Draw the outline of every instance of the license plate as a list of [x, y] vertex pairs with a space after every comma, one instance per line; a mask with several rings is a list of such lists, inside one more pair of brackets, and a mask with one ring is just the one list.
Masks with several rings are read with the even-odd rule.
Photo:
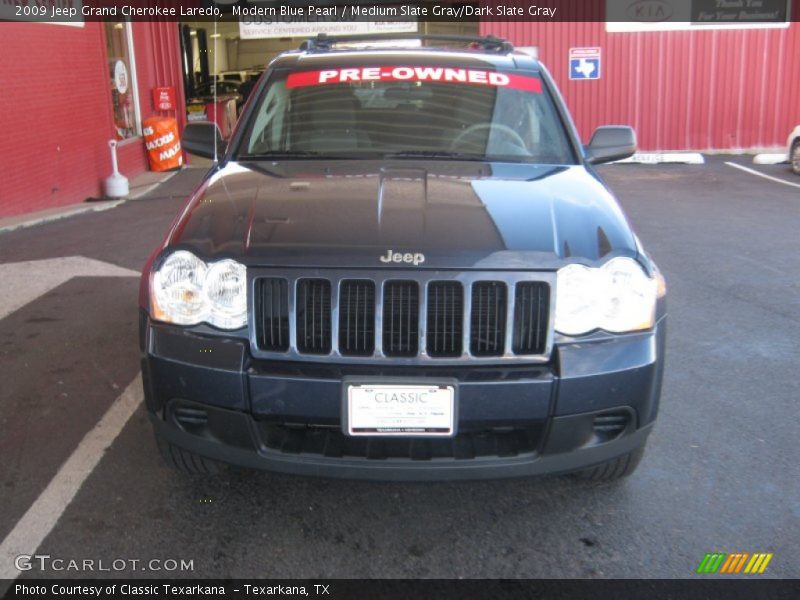
[[366, 384], [364, 385], [349, 385], [347, 391], [347, 433], [352, 436], [426, 436], [445, 437], [454, 435], [455, 389], [450, 385], [384, 385]]

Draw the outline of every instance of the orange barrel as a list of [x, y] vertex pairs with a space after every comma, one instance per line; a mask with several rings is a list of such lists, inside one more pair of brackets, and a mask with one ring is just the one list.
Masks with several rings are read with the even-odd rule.
[[150, 169], [154, 171], [164, 171], [178, 168], [183, 165], [183, 156], [179, 136], [177, 119], [169, 117], [152, 117], [144, 120], [143, 125], [144, 139], [149, 161]]

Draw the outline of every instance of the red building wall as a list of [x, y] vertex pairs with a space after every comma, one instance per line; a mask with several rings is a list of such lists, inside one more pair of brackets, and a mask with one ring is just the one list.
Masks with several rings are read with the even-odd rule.
[[[113, 120], [103, 24], [90, 21], [79, 27], [44, 24], [2, 22], [0, 26], [3, 53], [0, 62], [0, 130], [4, 136], [0, 182], [0, 217], [76, 203], [102, 194], [102, 180], [111, 173], [111, 164], [107, 141], [113, 137]], [[156, 85], [174, 85], [179, 99], [178, 114], [183, 121], [184, 107], [177, 27], [175, 23], [133, 23], [134, 45], [142, 119], [157, 114], [153, 109], [151, 90]], [[130, 179], [148, 168], [142, 138], [121, 142], [119, 149], [120, 171]]]
[[[731, 150], [783, 147], [790, 130], [800, 122], [800, 23], [794, 22], [786, 29], [758, 29], [618, 33], [608, 33], [603, 22], [522, 23], [483, 22], [480, 33], [505, 37], [518, 46], [538, 46], [540, 59], [549, 69], [566, 99], [582, 137], [586, 142], [596, 126], [607, 124], [629, 124], [636, 128], [640, 148], [644, 150]], [[570, 47], [594, 47], [602, 47], [601, 79], [597, 81], [569, 81], [568, 56]], [[800, 1], [795, 0], [792, 15], [800, 15]], [[568, 0], [558, 5], [574, 5], [577, 0]]]

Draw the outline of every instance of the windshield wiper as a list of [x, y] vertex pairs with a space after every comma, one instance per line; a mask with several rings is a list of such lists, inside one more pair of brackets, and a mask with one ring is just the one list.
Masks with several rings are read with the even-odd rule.
[[454, 160], [490, 162], [499, 162], [529, 164], [531, 163], [530, 157], [522, 156], [498, 156], [470, 153], [466, 153], [439, 151], [402, 151], [394, 153], [387, 153], [383, 155], [383, 159], [390, 158], [438, 158]]
[[488, 159], [484, 156], [479, 154], [441, 151], [411, 150], [407, 151], [403, 151], [387, 153], [383, 155], [383, 159], [392, 158], [443, 158], [455, 160], [475, 160], [484, 161]]
[[294, 150], [290, 151], [270, 151], [239, 155], [238, 160], [251, 160], [305, 158], [324, 159], [334, 160], [339, 159], [346, 159], [363, 158], [363, 156], [356, 154], [333, 154], [314, 151], [299, 151]]

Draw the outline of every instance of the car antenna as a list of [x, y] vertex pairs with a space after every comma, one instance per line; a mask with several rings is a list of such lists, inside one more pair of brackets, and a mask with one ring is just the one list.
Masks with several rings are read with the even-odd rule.
[[[218, 124], [218, 117], [217, 113], [218, 109], [216, 80], [217, 74], [217, 42], [218, 38], [217, 25], [217, 20], [215, 17], [214, 22], [214, 35], [212, 36], [214, 41], [214, 73], [212, 81], [213, 89], [213, 113], [214, 123]], [[214, 163], [218, 165], [217, 135], [214, 135]]]

